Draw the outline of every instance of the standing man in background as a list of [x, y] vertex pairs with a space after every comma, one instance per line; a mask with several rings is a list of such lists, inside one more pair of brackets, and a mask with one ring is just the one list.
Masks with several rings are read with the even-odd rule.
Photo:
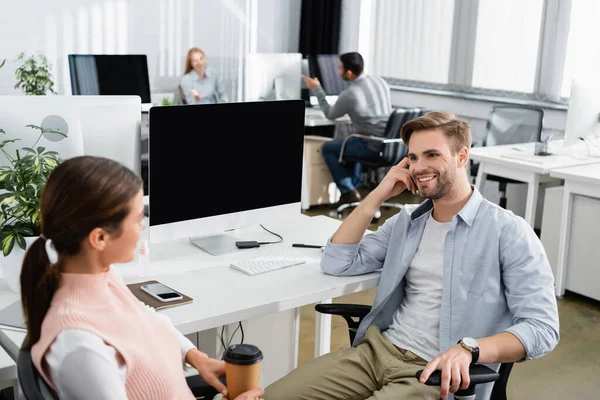
[[[328, 120], [334, 120], [348, 114], [352, 122], [352, 133], [382, 137], [389, 117], [392, 111], [390, 87], [383, 78], [364, 74], [364, 59], [357, 51], [340, 55], [339, 72], [343, 79], [350, 82], [350, 86], [341, 93], [333, 106], [326, 101], [326, 94], [317, 78], [302, 76], [312, 95], [317, 97], [321, 109]], [[357, 188], [362, 172], [361, 163], [350, 163], [340, 164], [338, 160], [342, 147], [343, 137], [325, 143], [322, 148], [322, 154], [336, 184], [341, 193], [338, 205], [362, 200]], [[366, 161], [380, 158], [380, 147], [361, 138], [354, 137], [348, 140], [344, 149], [344, 154], [352, 157], [356, 157]]]
[[205, 53], [201, 49], [194, 47], [188, 51], [186, 59], [185, 73], [180, 82], [180, 94], [185, 100], [186, 104], [209, 104], [228, 101], [222, 87], [219, 77], [215, 70], [207, 66]]

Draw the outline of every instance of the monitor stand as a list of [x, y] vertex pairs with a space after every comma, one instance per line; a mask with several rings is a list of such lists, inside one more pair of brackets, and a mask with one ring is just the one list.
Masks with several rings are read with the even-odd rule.
[[189, 238], [190, 242], [194, 245], [200, 248], [210, 254], [217, 256], [234, 252], [238, 249], [235, 244], [237, 238], [231, 235], [227, 234], [217, 234], [215, 235], [206, 236], [198, 237], [193, 237]]

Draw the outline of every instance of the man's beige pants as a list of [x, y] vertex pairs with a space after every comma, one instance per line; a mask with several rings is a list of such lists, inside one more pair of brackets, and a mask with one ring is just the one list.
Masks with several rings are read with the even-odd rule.
[[424, 368], [427, 362], [410, 351], [399, 349], [383, 336], [377, 327], [370, 326], [361, 344], [356, 347], [349, 347], [338, 352], [330, 353], [308, 362], [266, 388], [264, 396], [264, 400], [358, 400], [369, 399], [373, 400], [410, 399], [440, 400], [440, 388], [419, 383], [415, 377], [417, 371]]

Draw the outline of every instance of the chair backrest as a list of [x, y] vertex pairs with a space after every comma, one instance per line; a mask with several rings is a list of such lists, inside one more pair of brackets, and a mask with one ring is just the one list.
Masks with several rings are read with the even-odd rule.
[[181, 104], [187, 104], [186, 98], [182, 88], [181, 85], [178, 85], [178, 91], [180, 98]]
[[17, 367], [18, 383], [26, 400], [55, 400], [56, 398], [53, 392], [41, 376], [32, 361], [30, 350], [21, 349], [18, 354]]
[[[393, 110], [387, 122], [384, 132], [384, 137], [388, 139], [396, 139], [400, 138], [400, 132], [403, 125], [410, 120], [420, 117], [425, 113], [425, 108], [421, 107], [407, 108], [400, 107]], [[408, 152], [408, 148], [403, 142], [399, 141], [400, 142], [387, 143], [384, 147], [382, 154], [382, 157], [388, 165], [395, 165], [405, 157]]]
[[487, 121], [483, 144], [485, 146], [489, 146], [509, 144], [514, 144], [540, 141], [542, 129], [544, 112], [541, 108], [525, 106], [494, 106], [491, 110]]

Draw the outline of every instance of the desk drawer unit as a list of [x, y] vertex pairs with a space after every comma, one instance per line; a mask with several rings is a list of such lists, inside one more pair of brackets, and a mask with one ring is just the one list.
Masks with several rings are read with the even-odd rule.
[[321, 153], [322, 144], [332, 139], [320, 137], [306, 137], [304, 141], [304, 163], [306, 184], [307, 196], [309, 205], [334, 204], [339, 198], [339, 193]]
[[321, 152], [321, 148], [323, 144], [327, 140], [320, 140], [304, 139], [304, 153], [305, 161], [307, 165], [325, 165], [325, 162], [322, 156]]

